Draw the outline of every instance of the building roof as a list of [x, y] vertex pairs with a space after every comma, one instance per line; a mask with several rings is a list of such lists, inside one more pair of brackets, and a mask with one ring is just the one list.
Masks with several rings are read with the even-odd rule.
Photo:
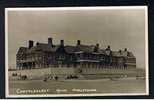
[[123, 54], [118, 51], [113, 51], [111, 52], [112, 56], [114, 56], [121, 57], [122, 55]]
[[17, 53], [20, 54], [26, 53], [28, 49], [27, 47], [21, 47], [19, 48]]
[[128, 52], [128, 57], [135, 57], [133, 53], [132, 52]]
[[94, 48], [94, 46], [92, 44], [91, 46], [87, 45], [78, 45], [77, 47], [76, 45], [76, 50], [74, 51], [78, 52], [82, 51], [88, 53], [89, 53], [93, 52]]
[[99, 62], [101, 61], [95, 60], [76, 60], [76, 62]]
[[74, 46], [70, 46], [68, 45], [64, 47], [65, 51], [68, 53], [74, 53], [76, 51], [76, 47]]
[[132, 52], [126, 51], [120, 51], [122, 52], [117, 51], [113, 51], [111, 52], [112, 56], [119, 57], [135, 57]]
[[28, 50], [28, 53], [31, 53], [37, 51], [42, 51], [55, 52], [59, 46], [60, 45], [55, 45], [51, 46], [47, 44], [43, 43], [39, 43], [39, 44], [35, 46]]
[[[95, 46], [93, 45], [82, 45], [84, 44], [80, 45], [82, 44], [75, 46], [66, 45], [63, 50], [65, 50], [65, 52], [70, 53], [84, 53], [82, 52], [87, 53], [100, 54], [104, 54], [108, 55], [106, 51], [106, 49], [98, 49], [97, 53], [96, 51], [95, 53], [94, 50]], [[29, 49], [30, 48], [24, 47], [20, 47], [17, 54], [32, 53], [36, 53], [34, 52], [40, 51], [47, 52], [45, 51], [50, 52], [55, 52], [61, 47], [60, 45], [56, 45], [50, 46], [49, 44], [41, 43], [37, 43], [37, 45], [36, 45]], [[128, 50], [126, 54], [126, 51], [122, 51], [121, 49], [121, 52], [117, 51], [111, 51], [111, 55], [117, 57], [127, 57], [125, 56], [130, 57], [135, 57], [132, 52], [128, 52]]]

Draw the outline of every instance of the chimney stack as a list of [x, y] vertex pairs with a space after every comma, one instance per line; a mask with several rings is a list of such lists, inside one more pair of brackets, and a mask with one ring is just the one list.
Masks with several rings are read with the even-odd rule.
[[77, 40], [77, 45], [80, 45], [81, 43], [81, 41], [79, 40]]
[[99, 48], [99, 44], [97, 42], [96, 47]]
[[94, 49], [94, 52], [98, 52], [99, 48], [99, 44], [97, 43]]
[[124, 51], [124, 55], [127, 56], [128, 56], [129, 51], [128, 53], [127, 48], [125, 48]]
[[127, 48], [125, 48], [124, 51], [127, 51]]
[[108, 45], [106, 49], [106, 50], [110, 50], [110, 45]]
[[121, 52], [121, 48], [119, 51], [120, 55], [122, 51]]
[[29, 49], [33, 47], [33, 43], [35, 43], [31, 40], [29, 40]]
[[52, 38], [48, 38], [48, 45], [53, 46]]
[[109, 44], [107, 48], [110, 49], [110, 45]]
[[64, 40], [61, 40], [60, 43], [61, 46], [64, 46]]
[[37, 42], [36, 44], [38, 47], [39, 43], [39, 42]]

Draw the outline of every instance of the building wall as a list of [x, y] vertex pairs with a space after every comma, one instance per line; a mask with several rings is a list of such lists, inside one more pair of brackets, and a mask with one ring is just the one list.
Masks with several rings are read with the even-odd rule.
[[[136, 58], [134, 57], [125, 57], [113, 56], [109, 53], [112, 51], [108, 50], [105, 52], [108, 54], [100, 54], [96, 52], [88, 53], [76, 53], [78, 54], [72, 53], [68, 53], [65, 51], [63, 46], [60, 46], [58, 50], [55, 52], [51, 52], [37, 51], [24, 54], [25, 53], [17, 54], [17, 69], [26, 69], [41, 68], [45, 68], [50, 66], [51, 65], [59, 66], [60, 65], [64, 65], [70, 66], [68, 65], [73, 64], [75, 65], [77, 60], [93, 60], [100, 61], [97, 63], [93, 63], [85, 62], [81, 64], [84, 64], [85, 66], [89, 64], [90, 64], [95, 67], [100, 66], [100, 67], [107, 66], [120, 67], [118, 68], [127, 67], [136, 67]], [[85, 67], [83, 65], [81, 66]], [[85, 64], [86, 63], [88, 64]]]

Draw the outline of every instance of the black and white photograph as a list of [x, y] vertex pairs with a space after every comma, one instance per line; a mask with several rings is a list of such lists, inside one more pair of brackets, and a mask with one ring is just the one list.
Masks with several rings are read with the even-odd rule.
[[23, 8], [5, 8], [5, 63], [6, 97], [42, 97], [46, 96], [53, 97], [80, 96], [118, 96], [149, 95], [149, 76], [148, 53], [148, 17], [147, 13], [148, 11], [147, 6], [111, 6], [105, 7], [101, 6], [97, 7], [39, 7], [29, 8], [31, 7]]

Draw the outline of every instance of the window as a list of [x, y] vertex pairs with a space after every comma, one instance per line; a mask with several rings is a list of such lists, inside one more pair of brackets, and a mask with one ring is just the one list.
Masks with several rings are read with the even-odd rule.
[[59, 54], [59, 59], [62, 60], [66, 59], [65, 58], [65, 55], [61, 54], [60, 56]]
[[100, 59], [103, 60], [104, 60], [104, 56], [100, 56]]

